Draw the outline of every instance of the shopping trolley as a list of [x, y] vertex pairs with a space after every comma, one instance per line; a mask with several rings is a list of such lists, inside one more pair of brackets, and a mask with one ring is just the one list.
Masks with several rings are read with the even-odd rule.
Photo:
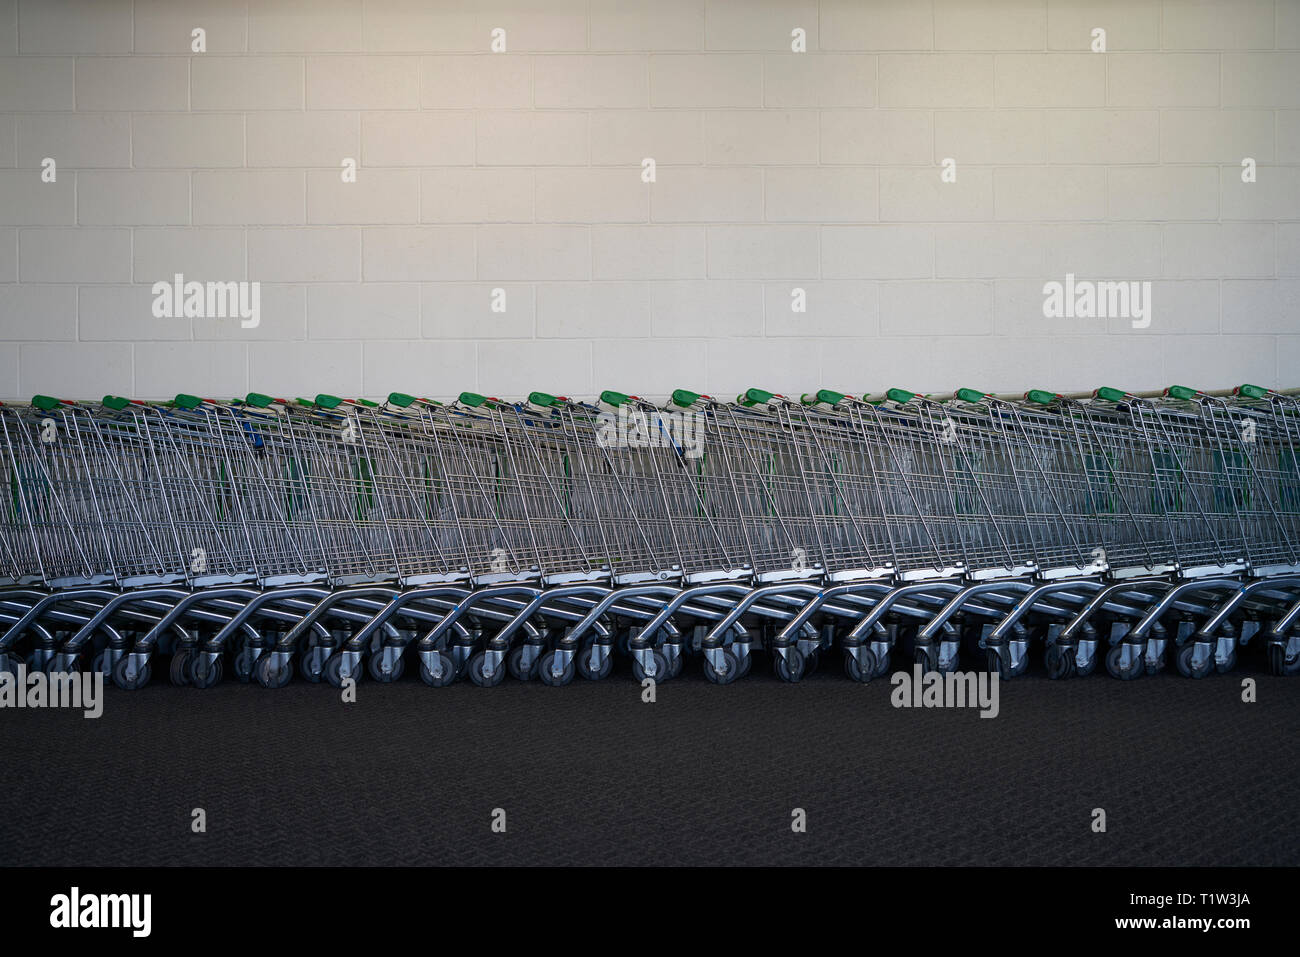
[[255, 393], [230, 402], [182, 395], [170, 402], [35, 400], [0, 408], [7, 490], [0, 540], [0, 670], [101, 671], [124, 689], [145, 685], [160, 653], [172, 682], [205, 689], [226, 675], [279, 688], [297, 674], [309, 681], [398, 680], [413, 659], [424, 682], [437, 688], [463, 678], [488, 688], [508, 677], [554, 685], [607, 678], [624, 654], [637, 681], [673, 679], [695, 655], [706, 678], [722, 685], [743, 677], [762, 654], [782, 680], [799, 681], [837, 648], [849, 678], [866, 682], [887, 672], [898, 653], [927, 669], [952, 670], [965, 660], [1016, 678], [1039, 648], [1050, 678], [1089, 674], [1100, 663], [1127, 680], [1174, 664], [1190, 678], [1234, 668], [1239, 650], [1259, 635], [1274, 674], [1300, 671], [1300, 470], [1300, 399], [1251, 385], [1222, 395], [1178, 387], [1145, 396], [1108, 388], [1073, 397], [1035, 389], [1016, 399], [969, 389], [934, 397], [896, 389], [872, 397], [822, 390], [796, 398], [751, 388], [731, 402], [680, 389], [664, 405], [610, 390], [592, 403], [538, 392], [519, 402], [466, 393], [446, 404], [398, 392], [379, 402], [330, 396], [288, 400]]

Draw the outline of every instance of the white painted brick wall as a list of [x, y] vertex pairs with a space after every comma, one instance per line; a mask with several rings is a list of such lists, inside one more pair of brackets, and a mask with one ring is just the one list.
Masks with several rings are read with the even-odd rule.
[[134, 0], [134, 52], [139, 54], [158, 53], [189, 53], [191, 49], [191, 31], [200, 23], [205, 30], [208, 53], [238, 53], [247, 49], [247, 0]]
[[120, 111], [185, 111], [189, 105], [189, 64], [187, 59], [178, 57], [85, 57], [80, 59], [75, 80], [76, 110], [91, 112]]
[[[251, 346], [242, 342], [154, 342], [138, 344], [134, 355], [137, 381], [143, 394], [168, 396], [183, 393], [222, 397], [227, 391], [239, 396], [239, 381], [248, 381], [248, 353]], [[115, 394], [110, 385], [106, 392]], [[301, 343], [294, 346], [301, 349]]]
[[131, 170], [84, 170], [76, 174], [77, 198], [77, 222], [83, 225], [185, 226], [190, 223], [190, 179], [186, 172], [177, 170], [159, 171]]
[[132, 0], [19, 0], [19, 53], [89, 53], [102, 54], [131, 52], [133, 41], [132, 16]]
[[[780, 390], [991, 389], [1195, 386], [1300, 385], [1300, 0], [475, 0], [0, 0], [0, 398], [50, 394], [236, 395], [251, 388], [286, 395], [551, 391], [586, 396], [607, 387], [659, 396], [678, 386], [730, 394], [753, 384]], [[189, 280], [263, 282], [261, 324], [153, 318], [151, 284], [179, 273]], [[1065, 277], [1152, 281], [1153, 323], [1137, 330], [1127, 318], [1044, 319], [1042, 285]], [[1105, 28], [1108, 53], [1091, 52], [1093, 28]], [[205, 29], [207, 52], [191, 51], [191, 30]], [[491, 51], [493, 28], [505, 29], [506, 52]], [[41, 182], [44, 159], [57, 161], [56, 181]], [[808, 52], [791, 51], [793, 30], [803, 30]], [[345, 159], [357, 161], [356, 182], [341, 179]], [[1255, 161], [1255, 182], [1241, 181], [1244, 159]], [[940, 178], [946, 159], [955, 160], [955, 183]]]
[[75, 100], [75, 60], [70, 58], [0, 56], [0, 109], [8, 111], [49, 111], [73, 109]]
[[12, 116], [0, 116], [0, 167], [8, 168], [16, 165], [16, 118]]
[[0, 228], [0, 281], [9, 282], [15, 282], [17, 278], [17, 260], [18, 230]]
[[170, 280], [177, 272], [189, 279], [199, 282], [246, 279], [246, 232], [239, 228], [202, 228], [135, 229], [133, 236], [133, 278], [135, 282], [150, 284], [163, 279]]
[[[310, 156], [300, 148], [275, 150], [280, 144], [279, 136], [299, 134], [295, 142], [310, 141], [297, 117], [292, 114], [255, 114], [247, 120], [250, 148], [245, 152], [245, 118], [241, 114], [201, 113], [180, 113], [176, 114], [136, 114], [131, 117], [131, 147], [132, 165], [136, 168], [173, 168], [180, 169], [235, 168], [244, 166], [246, 158], [251, 166], [280, 165], [308, 165], [301, 162]], [[337, 149], [330, 152], [331, 158], [340, 154]], [[268, 132], [272, 126], [277, 132]]]
[[[30, 338], [30, 325], [32, 316], [49, 316], [43, 331], [46, 340], [74, 340], [78, 339], [77, 328], [76, 287], [68, 285], [52, 285], [7, 283], [0, 286], [0, 340], [20, 341]], [[107, 287], [84, 287], [88, 290]]]
[[[501, 283], [447, 283], [422, 283], [420, 305], [422, 335], [426, 338], [440, 340], [463, 339], [533, 339], [535, 331], [536, 288], [529, 284]], [[505, 312], [493, 312], [493, 305], [498, 289], [503, 297]]]
[[[475, 261], [475, 229], [468, 227], [421, 226], [417, 227], [370, 227], [364, 230], [362, 238], [363, 256], [362, 275], [366, 281], [404, 281], [474, 279]], [[339, 277], [327, 270], [318, 270], [313, 279], [322, 280]], [[341, 263], [347, 264], [347, 249], [339, 248]]]
[[17, 118], [18, 166], [31, 168], [39, 167], [45, 158], [53, 158], [62, 169], [91, 168], [124, 168], [129, 166], [131, 150], [129, 116], [124, 114], [20, 114]]

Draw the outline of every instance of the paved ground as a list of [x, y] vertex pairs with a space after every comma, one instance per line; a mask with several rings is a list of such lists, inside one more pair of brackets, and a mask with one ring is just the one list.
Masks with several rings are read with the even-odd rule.
[[[856, 686], [831, 667], [794, 687], [774, 680], [763, 664], [733, 687], [712, 687], [689, 661], [685, 676], [660, 688], [657, 704], [645, 704], [624, 670], [601, 684], [428, 688], [410, 677], [391, 687], [365, 681], [349, 706], [330, 687], [296, 683], [277, 692], [231, 682], [204, 692], [156, 683], [135, 694], [109, 689], [102, 719], [45, 711], [0, 711], [0, 747], [6, 774], [0, 802], [0, 864], [92, 865], [449, 864], [959, 864], [1300, 865], [1300, 775], [1295, 746], [1300, 725], [1300, 679], [1271, 678], [1246, 663], [1238, 674], [1193, 681], [1166, 674], [1125, 684], [1102, 675], [1059, 683], [1033, 673], [1002, 687], [1000, 717], [982, 721], [974, 711], [894, 710], [886, 680]], [[1258, 703], [1240, 702], [1240, 679], [1258, 679]], [[791, 833], [791, 808], [807, 810], [807, 834]], [[189, 832], [194, 807], [207, 810], [207, 834]], [[1090, 832], [1091, 810], [1107, 811], [1107, 834]], [[493, 808], [506, 809], [506, 834], [488, 828]]]

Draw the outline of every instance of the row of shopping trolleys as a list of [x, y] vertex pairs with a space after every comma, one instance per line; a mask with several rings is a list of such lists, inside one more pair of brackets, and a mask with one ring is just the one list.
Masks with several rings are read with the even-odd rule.
[[795, 399], [753, 389], [729, 403], [679, 390], [665, 406], [610, 391], [594, 404], [538, 393], [519, 403], [466, 394], [448, 405], [395, 392], [383, 404], [325, 396], [292, 402], [255, 394], [231, 403], [182, 395], [170, 403], [50, 400], [0, 408], [10, 487], [4, 542], [10, 582], [0, 591], [0, 668], [65, 672], [96, 668], [125, 689], [148, 684], [159, 653], [175, 683], [208, 688], [226, 675], [276, 688], [299, 676], [309, 681], [397, 680], [410, 663], [427, 685], [498, 684], [507, 676], [555, 685], [608, 677], [624, 655], [635, 679], [670, 680], [693, 658], [710, 682], [732, 683], [760, 656], [781, 680], [797, 681], [834, 654], [851, 680], [868, 681], [907, 660], [940, 671], [978, 665], [1014, 678], [1038, 655], [1053, 679], [1105, 670], [1126, 679], [1172, 665], [1192, 678], [1230, 669], [1252, 641], [1275, 674], [1300, 671], [1300, 562], [1297, 558], [1299, 408], [1294, 394], [1247, 386], [1221, 396], [1178, 387], [1145, 397], [1108, 388], [1084, 397], [1037, 391], [1015, 400], [966, 389], [942, 398], [894, 390], [872, 399], [824, 390]]
[[496, 585], [474, 590], [441, 585], [401, 589], [385, 586], [251, 588], [234, 585], [194, 591], [164, 587], [120, 591], [86, 588], [50, 593], [17, 589], [0, 599], [9, 628], [0, 669], [16, 672], [19, 665], [53, 674], [94, 667], [128, 690], [148, 684], [158, 654], [168, 655], [170, 680], [179, 685], [208, 688], [227, 674], [274, 689], [295, 677], [340, 686], [347, 680], [397, 681], [411, 663], [427, 685], [440, 688], [463, 678], [481, 686], [499, 685], [506, 676], [553, 685], [610, 677], [618, 656], [628, 657], [633, 679], [663, 682], [679, 675], [690, 657], [713, 683], [727, 684], [747, 674], [760, 653], [780, 679], [796, 683], [832, 655], [841, 658], [846, 676], [863, 683], [913, 660], [925, 670], [990, 669], [1006, 680], [1024, 673], [1038, 654], [1052, 679], [1091, 674], [1101, 662], [1110, 675], [1129, 680], [1175, 664], [1179, 674], [1197, 678], [1235, 668], [1239, 649], [1254, 642], [1272, 673], [1292, 675], [1300, 669], [1300, 574], [1257, 579], [1236, 575], [1210, 575], [1190, 580], [1166, 576], [1116, 582], [1101, 576], [1046, 582], [1032, 578], [977, 582], [959, 578], [902, 584], [893, 582], [665, 585], [627, 587]]

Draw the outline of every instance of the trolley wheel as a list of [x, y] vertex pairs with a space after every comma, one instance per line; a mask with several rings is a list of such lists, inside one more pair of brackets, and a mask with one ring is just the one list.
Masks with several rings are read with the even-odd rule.
[[512, 677], [520, 681], [529, 681], [536, 677], [539, 657], [534, 657], [525, 673], [523, 662], [526, 646], [520, 645], [511, 650], [507, 658], [507, 670]]
[[570, 659], [559, 674], [555, 674], [555, 662], [557, 653], [554, 649], [542, 655], [538, 663], [537, 674], [542, 683], [551, 686], [561, 686], [569, 684], [573, 679], [576, 672], [574, 661]]
[[257, 681], [262, 687], [270, 689], [282, 688], [287, 685], [292, 676], [292, 665], [278, 667], [272, 654], [265, 654], [257, 660], [254, 670], [254, 675]]
[[783, 681], [790, 683], [795, 683], [801, 680], [805, 673], [806, 660], [802, 653], [795, 647], [789, 647], [787, 655], [774, 654], [773, 663], [775, 675]]
[[147, 661], [143, 667], [132, 676], [128, 676], [129, 657], [122, 657], [115, 665], [113, 671], [113, 683], [124, 690], [137, 690], [147, 684], [151, 677], [151, 666]]
[[931, 646], [921, 645], [915, 648], [914, 657], [914, 661], [922, 666], [922, 674], [937, 670], [938, 666], [938, 650]]
[[457, 677], [457, 672], [455, 664], [449, 655], [442, 651], [438, 652], [441, 673], [435, 677], [424, 660], [420, 658], [419, 673], [425, 684], [431, 687], [446, 687], [455, 681]]
[[53, 677], [63, 675], [73, 675], [79, 673], [80, 669], [79, 653], [68, 654], [63, 651], [51, 657], [46, 663], [43, 670], [46, 675]]
[[876, 654], [873, 649], [877, 664], [873, 677], [883, 677], [889, 674], [892, 662], [892, 656], [891, 651], [887, 649], [883, 654]]
[[723, 649], [721, 653], [726, 670], [720, 671], [716, 670], [707, 653], [703, 656], [703, 668], [706, 678], [713, 683], [723, 685], [730, 684], [740, 677], [740, 665], [735, 656], [730, 650]]
[[819, 648], [807, 654], [803, 655], [804, 660], [803, 677], [807, 677], [815, 673], [818, 667], [820, 659], [821, 649]]
[[874, 653], [868, 648], [863, 650], [863, 664], [859, 662], [852, 654], [845, 652], [845, 671], [847, 676], [855, 682], [864, 683], [868, 682], [877, 675], [877, 663]]
[[609, 676], [613, 667], [613, 648], [607, 646], [599, 668], [593, 671], [590, 666], [590, 656], [595, 643], [594, 641], [585, 642], [577, 657], [577, 668], [579, 673], [588, 680], [600, 680]]
[[1055, 643], [1047, 647], [1045, 655], [1045, 662], [1049, 679], [1054, 680], [1060, 680], [1072, 677], [1076, 672], [1075, 650], [1063, 648]]
[[1286, 644], [1281, 642], [1273, 642], [1267, 645], [1268, 670], [1270, 674], [1277, 676], [1293, 676], [1300, 672], [1300, 656], [1286, 658]]
[[371, 654], [368, 664], [369, 673], [374, 680], [383, 683], [395, 682], [401, 678], [404, 672], [404, 656], [399, 655], [392, 664], [391, 671], [385, 671], [383, 667], [384, 657], [382, 653]]
[[1126, 667], [1123, 660], [1125, 645], [1121, 643], [1114, 646], [1106, 653], [1106, 667], [1111, 676], [1123, 680], [1132, 680], [1143, 674], [1145, 666], [1140, 650], [1134, 650], [1130, 655], [1129, 661]]
[[654, 664], [655, 672], [653, 676], [647, 675], [645, 669], [640, 660], [633, 658], [632, 663], [632, 671], [635, 680], [639, 683], [652, 676], [656, 684], [672, 678], [672, 668], [669, 664], [667, 659], [659, 650], [655, 650], [650, 653]]
[[1013, 678], [1018, 677], [1026, 673], [1028, 669], [1030, 658], [1028, 645], [1027, 644], [1018, 661], [1013, 664], [1010, 660], [1010, 655], [1008, 655], [1008, 666], [1007, 678]]
[[[97, 672], [105, 676], [105, 681], [111, 681], [111, 672], [108, 668], [106, 649], [94, 655], [91, 661], [91, 675]], [[6, 656], [0, 654], [0, 673], [6, 672], [5, 661]]]
[[1214, 667], [1213, 655], [1208, 656], [1199, 661], [1195, 660], [1196, 650], [1196, 643], [1190, 642], [1178, 650], [1176, 660], [1179, 673], [1185, 677], [1199, 679], [1208, 675]]
[[0, 673], [7, 673], [16, 676], [21, 660], [15, 656], [7, 653], [0, 653]]
[[[1150, 676], [1155, 675], [1163, 671], [1167, 664], [1166, 657], [1166, 653], [1167, 649], [1164, 649], [1154, 662], [1145, 653], [1143, 656], [1144, 674]], [[1213, 655], [1211, 655], [1211, 660], [1213, 659]]]
[[1234, 644], [1226, 659], [1221, 662], [1215, 657], [1215, 668], [1218, 673], [1223, 674], [1234, 670], [1237, 664], [1237, 646]]
[[481, 687], [493, 687], [501, 684], [504, 678], [506, 668], [498, 666], [496, 670], [490, 675], [484, 673], [486, 658], [485, 652], [480, 651], [468, 660], [468, 674], [474, 685]]
[[195, 687], [201, 689], [209, 688], [220, 682], [223, 674], [223, 663], [220, 657], [208, 664], [206, 657], [200, 654], [187, 655], [188, 659], [186, 663], [186, 675], [190, 683]]
[[[189, 672], [191, 653], [187, 648], [173, 652], [169, 668], [169, 677], [172, 684], [176, 686], [185, 686], [190, 683]], [[102, 670], [104, 654], [102, 652], [95, 660], [96, 670]]]
[[684, 668], [685, 658], [685, 651], [679, 645], [677, 654], [667, 659], [669, 662], [669, 678], [676, 678], [681, 674]]
[[754, 659], [753, 653], [747, 652], [742, 655], [738, 655], [734, 652], [731, 653], [735, 656], [738, 664], [738, 670], [737, 679], [742, 678], [748, 675], [751, 669]]
[[233, 668], [236, 678], [243, 683], [248, 683], [253, 677], [255, 665], [259, 659], [255, 649], [244, 643], [233, 659]]
[[347, 673], [343, 672], [343, 656], [341, 652], [336, 652], [327, 659], [324, 666], [323, 674], [327, 682], [335, 688], [341, 688], [345, 680], [350, 679], [356, 682], [360, 680], [363, 670], [358, 662], [354, 669]]

